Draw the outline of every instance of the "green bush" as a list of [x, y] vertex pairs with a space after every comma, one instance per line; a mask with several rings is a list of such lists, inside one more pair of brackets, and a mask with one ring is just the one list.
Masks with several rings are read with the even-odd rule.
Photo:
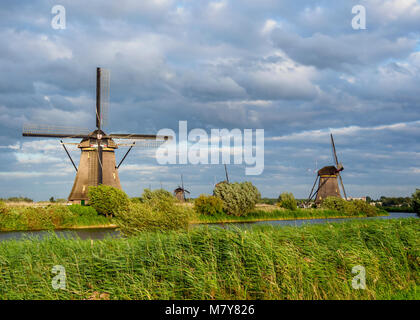
[[361, 214], [370, 217], [377, 216], [379, 212], [377, 208], [362, 200], [352, 200], [347, 203], [347, 209], [350, 215], [356, 216]]
[[214, 216], [219, 214], [223, 214], [223, 201], [220, 199], [214, 196], [209, 196], [201, 194], [198, 198], [195, 199], [194, 203], [194, 207], [195, 211], [199, 214], [211, 216]]
[[118, 212], [123, 210], [127, 210], [130, 201], [128, 197], [125, 192], [119, 189], [110, 186], [104, 185], [89, 187], [88, 198], [89, 196], [89, 205], [95, 209], [98, 213], [107, 216], [114, 215]]
[[420, 189], [416, 189], [416, 190], [412, 195], [411, 205], [415, 213], [420, 216]]
[[137, 202], [131, 202], [127, 210], [120, 211], [116, 214], [115, 219], [120, 231], [127, 236], [135, 235], [136, 233], [144, 231], [160, 231], [169, 230], [188, 229], [189, 221], [193, 214], [192, 210], [186, 207], [178, 205], [173, 201], [168, 201], [167, 199], [159, 200], [154, 199], [143, 203]]
[[146, 188], [146, 190], [145, 188], [141, 197], [142, 202], [146, 203], [164, 201], [174, 202], [176, 200], [174, 196], [168, 191], [163, 189], [159, 189], [152, 191], [151, 190]]
[[98, 214], [96, 210], [91, 206], [84, 206], [77, 204], [73, 204], [67, 207], [71, 212], [72, 212], [78, 215], [78, 216], [82, 216], [87, 217], [87, 216], [92, 217], [96, 217]]
[[223, 201], [223, 210], [226, 214], [230, 215], [239, 216], [244, 216], [253, 209], [260, 199], [261, 197], [260, 193], [256, 187], [250, 182], [244, 182], [240, 183], [221, 183], [216, 186], [212, 194]]
[[362, 200], [355, 200], [347, 201], [344, 199], [336, 197], [328, 197], [322, 202], [321, 207], [327, 209], [333, 210], [345, 215], [350, 216], [359, 216], [361, 215], [370, 217], [377, 216], [380, 212], [380, 210], [373, 206]]
[[297, 203], [292, 193], [289, 193], [285, 192], [280, 195], [278, 201], [279, 199], [278, 206], [290, 210], [297, 210]]
[[327, 197], [322, 201], [321, 206], [323, 209], [327, 209], [337, 211], [341, 213], [346, 213], [347, 201], [341, 198], [337, 197]]

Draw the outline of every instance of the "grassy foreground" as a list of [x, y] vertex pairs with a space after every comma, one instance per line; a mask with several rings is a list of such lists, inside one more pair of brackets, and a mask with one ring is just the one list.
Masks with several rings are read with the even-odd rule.
[[[331, 224], [276, 228], [268, 227], [246, 230], [227, 230], [203, 227], [186, 232], [144, 233], [132, 238], [88, 241], [51, 238], [38, 241], [32, 240], [3, 242], [0, 247], [0, 299], [7, 299], [153, 299], [386, 299], [399, 298], [419, 299], [420, 269], [419, 218], [381, 221], [354, 221], [341, 224]], [[51, 284], [54, 275], [51, 271], [54, 264], [66, 267], [67, 285], [66, 290], [53, 290]], [[354, 275], [351, 271], [356, 264], [366, 267], [366, 290], [354, 290], [351, 285]]]

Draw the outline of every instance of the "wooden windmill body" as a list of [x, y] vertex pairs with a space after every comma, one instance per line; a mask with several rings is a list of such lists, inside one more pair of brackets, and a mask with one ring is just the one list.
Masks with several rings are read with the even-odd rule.
[[190, 192], [184, 188], [183, 177], [181, 174], [181, 186], [178, 186], [174, 191], [174, 196], [181, 202], [185, 202], [186, 200], [186, 193], [190, 194]]
[[[97, 150], [98, 146], [97, 132], [93, 131], [92, 137], [83, 139], [78, 146], [81, 150], [80, 160], [75, 180], [70, 194], [68, 200], [72, 202], [78, 202], [84, 200], [88, 200], [88, 187], [98, 185], [99, 161], [99, 155]], [[111, 186], [122, 190], [116, 165], [115, 151], [118, 147], [114, 140], [110, 138], [102, 139], [102, 184]]]
[[[334, 161], [336, 165], [334, 166], [326, 166], [317, 171], [317, 176], [308, 199], [308, 202], [315, 197], [315, 203], [318, 204], [328, 197], [336, 197], [341, 198], [340, 188], [338, 182], [339, 179], [345, 199], [347, 200], [346, 192], [345, 191], [343, 181], [340, 172], [344, 170], [344, 168], [342, 164], [338, 162], [335, 146], [334, 140], [332, 134], [330, 135]], [[318, 181], [318, 186], [315, 192], [314, 191]]]
[[318, 192], [316, 194], [315, 203], [320, 203], [324, 199], [331, 196], [337, 197], [341, 198], [340, 190], [338, 184], [338, 178], [339, 170], [334, 166], [326, 166], [321, 169], [317, 172], [318, 176], [319, 182]]
[[[146, 134], [107, 134], [101, 129], [106, 120], [109, 101], [109, 71], [97, 67], [96, 108], [96, 129], [91, 132], [87, 129], [60, 127], [45, 125], [41, 126], [37, 125], [25, 125], [23, 131], [23, 136], [53, 138], [83, 139], [77, 145], [81, 152], [80, 161], [78, 167], [75, 164], [62, 139], [61, 142], [62, 145], [77, 173], [75, 179], [71, 192], [68, 198], [69, 202], [80, 203], [84, 203], [88, 198], [88, 190], [90, 186], [97, 186], [102, 184], [121, 189], [121, 185], [118, 173], [118, 169], [134, 146], [156, 146], [173, 137], [167, 136], [161, 136]], [[118, 165], [116, 165], [115, 151], [120, 146], [129, 146], [129, 148]], [[117, 144], [113, 139], [124, 139], [133, 140], [129, 144], [123, 143]], [[151, 143], [146, 142], [152, 140]]]

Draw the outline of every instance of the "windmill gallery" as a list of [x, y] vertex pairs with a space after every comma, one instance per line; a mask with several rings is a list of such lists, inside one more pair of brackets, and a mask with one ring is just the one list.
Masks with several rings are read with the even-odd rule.
[[[122, 189], [118, 173], [119, 168], [133, 147], [140, 146], [148, 146], [159, 147], [156, 153], [156, 159], [159, 164], [171, 164], [176, 163], [178, 153], [180, 164], [186, 164], [187, 160], [192, 164], [208, 164], [209, 148], [202, 143], [210, 141], [210, 159], [212, 164], [219, 164], [220, 154], [223, 164], [230, 163], [231, 153], [234, 157], [234, 164], [241, 164], [243, 160], [246, 165], [253, 165], [253, 167], [246, 167], [244, 172], [248, 175], [258, 175], [263, 172], [264, 164], [264, 130], [260, 129], [255, 130], [255, 147], [253, 141], [254, 132], [250, 129], [245, 129], [242, 138], [242, 132], [238, 129], [226, 130], [211, 129], [211, 138], [201, 129], [193, 129], [188, 135], [186, 121], [179, 121], [179, 147], [176, 143], [176, 135], [174, 131], [169, 129], [162, 129], [156, 134], [140, 134], [124, 133], [108, 134], [103, 131], [103, 126], [107, 124], [108, 114], [110, 73], [107, 69], [97, 68], [96, 73], [96, 126], [95, 130], [45, 125], [25, 125], [23, 129], [23, 136], [28, 137], [59, 138], [64, 149], [77, 173], [68, 200], [73, 203], [85, 203], [88, 199], [88, 187], [103, 184]], [[340, 173], [343, 169], [342, 163], [338, 163], [333, 137], [331, 133], [331, 142], [336, 166], [327, 166], [319, 170], [308, 199], [310, 202], [315, 196], [315, 203], [319, 203], [328, 196], [341, 197], [337, 176], [340, 180], [344, 196], [347, 199]], [[76, 166], [65, 144], [76, 144], [81, 151], [79, 165]], [[120, 146], [130, 146], [117, 166], [116, 164], [115, 151]], [[185, 193], [189, 193], [183, 186], [183, 181], [182, 186], [174, 190], [175, 196], [185, 202]], [[66, 143], [61, 139], [81, 139], [80, 143]], [[192, 148], [187, 148], [190, 140], [198, 140]], [[129, 140], [129, 143], [117, 143], [113, 140]], [[231, 137], [235, 145], [230, 146]], [[318, 189], [314, 189], [318, 180]], [[219, 144], [220, 140], [222, 144], [221, 149]]]

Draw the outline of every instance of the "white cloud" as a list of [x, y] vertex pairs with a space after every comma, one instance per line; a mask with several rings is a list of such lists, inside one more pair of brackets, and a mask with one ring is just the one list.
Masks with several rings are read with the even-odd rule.
[[265, 22], [263, 27], [261, 31], [263, 35], [267, 35], [267, 34], [271, 33], [271, 31], [275, 29], [278, 25], [276, 21], [272, 19], [267, 19]]
[[353, 136], [362, 134], [363, 132], [376, 131], [384, 131], [386, 130], [396, 132], [401, 131], [412, 128], [415, 130], [420, 132], [420, 120], [411, 122], [403, 123], [397, 123], [385, 125], [381, 125], [368, 127], [363, 127], [355, 125], [346, 127], [336, 128], [332, 128], [316, 130], [309, 130], [290, 134], [281, 136], [277, 136], [266, 138], [266, 140], [271, 141], [304, 141], [308, 142], [321, 141], [326, 141], [331, 132], [332, 133], [337, 136]]

